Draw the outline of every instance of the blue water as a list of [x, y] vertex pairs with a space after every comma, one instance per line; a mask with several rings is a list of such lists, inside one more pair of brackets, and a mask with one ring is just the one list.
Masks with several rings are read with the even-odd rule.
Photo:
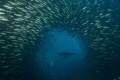
[[[51, 31], [45, 44], [42, 48], [40, 52], [39, 52], [37, 56], [40, 68], [43, 70], [44, 76], [44, 77], [48, 77], [48, 75], [52, 75], [50, 77], [45, 80], [49, 80], [47, 79], [52, 80], [82, 80], [82, 78], [86, 75], [84, 74], [87, 66], [86, 66], [85, 55], [87, 54], [86, 51], [86, 46], [83, 42], [82, 39], [75, 37], [73, 37], [69, 35], [68, 36], [66, 31], [62, 32], [58, 32], [57, 30], [53, 30], [55, 31]], [[62, 57], [64, 56], [60, 56], [57, 54], [61, 52], [68, 52], [75, 53], [75, 55], [72, 55], [65, 58]]]

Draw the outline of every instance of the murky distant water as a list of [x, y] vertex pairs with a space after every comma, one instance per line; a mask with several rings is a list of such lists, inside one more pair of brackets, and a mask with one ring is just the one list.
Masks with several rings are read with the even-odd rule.
[[[87, 64], [86, 66], [85, 56], [87, 53], [86, 54], [86, 49], [85, 49], [87, 45], [83, 43], [82, 39], [78, 39], [77, 37], [73, 37], [69, 35], [68, 36], [66, 31], [62, 32], [59, 32], [58, 34], [57, 30], [53, 30], [55, 31], [51, 31], [49, 35], [51, 35], [48, 40], [43, 47], [42, 52], [41, 50], [41, 54], [43, 52], [47, 54], [44, 55], [45, 59], [43, 61], [42, 59], [43, 56], [40, 56], [40, 54], [38, 54], [38, 59], [40, 63], [41, 61], [45, 64], [41, 64], [41, 63], [38, 65], [41, 66], [45, 75], [46, 78], [48, 73], [48, 75], [51, 75], [51, 79], [49, 77], [49, 80], [72, 80], [82, 79], [84, 76], [84, 74], [86, 70]], [[70, 52], [75, 53], [75, 55], [71, 55], [67, 57], [64, 58], [63, 56], [60, 56], [57, 54], [61, 52]]]

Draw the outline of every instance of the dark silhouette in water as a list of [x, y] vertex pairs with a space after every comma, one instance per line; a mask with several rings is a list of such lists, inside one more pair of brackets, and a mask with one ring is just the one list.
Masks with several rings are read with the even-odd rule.
[[64, 56], [62, 57], [65, 58], [72, 55], [75, 55], [75, 53], [66, 52], [62, 52], [57, 54], [60, 56]]

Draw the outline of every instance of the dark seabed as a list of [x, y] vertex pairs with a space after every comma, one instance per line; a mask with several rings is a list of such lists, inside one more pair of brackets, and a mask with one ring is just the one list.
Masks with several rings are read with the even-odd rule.
[[0, 0], [0, 80], [120, 80], [120, 0]]

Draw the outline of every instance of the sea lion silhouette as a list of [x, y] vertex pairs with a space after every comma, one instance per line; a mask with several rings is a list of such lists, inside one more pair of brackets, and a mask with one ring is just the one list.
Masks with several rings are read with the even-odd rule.
[[62, 52], [57, 54], [60, 56], [64, 56], [62, 57], [65, 58], [72, 55], [75, 55], [75, 53], [67, 52]]

